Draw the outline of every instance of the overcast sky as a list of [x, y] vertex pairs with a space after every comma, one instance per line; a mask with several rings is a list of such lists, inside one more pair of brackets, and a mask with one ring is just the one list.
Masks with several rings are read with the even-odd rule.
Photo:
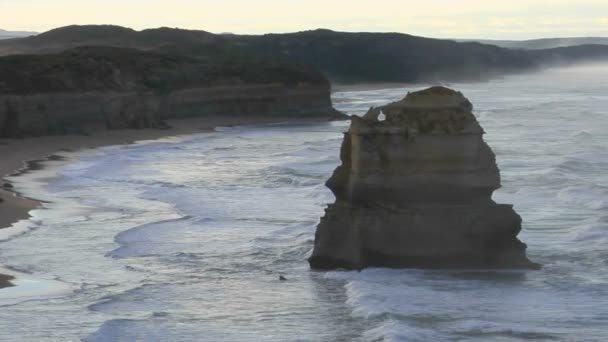
[[608, 36], [608, 0], [363, 0], [144, 0], [0, 0], [0, 28], [12, 30], [25, 30], [42, 31], [71, 24], [114, 24], [140, 29], [164, 26], [206, 30], [217, 33], [222, 32], [247, 33], [290, 32], [318, 28], [326, 28], [345, 31], [382, 31], [401, 32], [430, 37], [461, 38], [524, 39], [530, 38], [576, 36]]

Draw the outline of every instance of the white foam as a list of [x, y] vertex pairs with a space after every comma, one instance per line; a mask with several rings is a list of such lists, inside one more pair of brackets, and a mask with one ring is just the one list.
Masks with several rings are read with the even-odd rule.
[[577, 229], [578, 233], [576, 235], [576, 241], [592, 241], [601, 243], [608, 239], [608, 223], [596, 222], [584, 225]]
[[36, 300], [44, 300], [52, 298], [62, 297], [71, 294], [74, 289], [70, 284], [55, 280], [33, 276], [29, 274], [22, 273], [12, 270], [0, 268], [0, 273], [10, 275], [16, 278], [10, 282], [16, 286], [4, 288], [0, 292], [0, 306], [14, 305], [22, 302]]
[[608, 189], [590, 186], [571, 186], [563, 189], [558, 193], [557, 198], [567, 203], [569, 203], [590, 208], [590, 209], [599, 210], [608, 208]]

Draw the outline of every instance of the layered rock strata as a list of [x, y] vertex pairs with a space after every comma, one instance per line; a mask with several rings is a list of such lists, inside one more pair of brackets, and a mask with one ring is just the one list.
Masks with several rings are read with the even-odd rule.
[[69, 93], [46, 93], [22, 95], [0, 94], [0, 137], [12, 137], [35, 136], [54, 134], [82, 134], [96, 131], [100, 129], [147, 128], [163, 128], [167, 127], [164, 121], [168, 119], [213, 116], [258, 116], [284, 118], [323, 118], [332, 119], [341, 118], [341, 114], [334, 110], [331, 103], [329, 87], [316, 85], [251, 84], [214, 87], [200, 87], [174, 90], [163, 94], [147, 91], [96, 91]]
[[403, 100], [378, 108], [373, 108], [363, 117], [353, 116], [350, 128], [345, 135], [341, 150], [342, 163], [326, 183], [336, 197], [336, 202], [328, 207], [317, 229], [313, 253], [309, 260], [313, 269], [359, 269], [371, 266], [431, 268], [538, 268], [525, 256], [526, 245], [516, 238], [521, 229], [521, 219], [511, 205], [495, 203], [491, 197], [493, 192], [500, 187], [500, 178], [494, 154], [482, 138], [484, 132], [472, 113], [472, 105], [461, 93], [442, 87], [434, 87], [407, 95]]
[[332, 108], [329, 81], [319, 72], [306, 66], [279, 61], [250, 58], [237, 59], [219, 56], [205, 60], [173, 54], [152, 53], [130, 49], [103, 47], [87, 47], [68, 50], [58, 54], [9, 56], [0, 58], [0, 137], [23, 137], [40, 135], [86, 133], [100, 129], [135, 128], [164, 128], [164, 119], [213, 116], [253, 116], [279, 119], [304, 118], [335, 119], [341, 115]]

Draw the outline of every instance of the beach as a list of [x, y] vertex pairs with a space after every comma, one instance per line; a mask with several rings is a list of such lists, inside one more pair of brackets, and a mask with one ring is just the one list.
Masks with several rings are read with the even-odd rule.
[[[236, 116], [230, 117], [226, 116], [220, 117], [208, 116], [203, 118], [195, 118], [168, 120], [170, 129], [100, 130], [89, 135], [68, 135], [35, 137], [20, 139], [0, 139], [0, 173], [3, 177], [17, 173], [24, 172], [33, 168], [41, 167], [39, 162], [47, 159], [55, 153], [62, 151], [75, 151], [113, 145], [129, 144], [141, 140], [151, 140], [166, 137], [208, 132], [219, 126], [231, 126], [249, 124], [260, 124], [289, 120], [286, 118], [282, 120], [275, 117], [252, 116], [248, 117]], [[41, 205], [38, 201], [20, 196], [18, 192], [14, 191], [10, 183], [2, 179], [0, 183], [0, 229], [9, 227], [14, 223], [29, 217], [28, 212]]]

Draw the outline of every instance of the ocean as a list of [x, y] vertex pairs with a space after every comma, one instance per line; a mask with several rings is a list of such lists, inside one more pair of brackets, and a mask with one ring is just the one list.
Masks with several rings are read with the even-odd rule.
[[[324, 183], [339, 162], [339, 148], [348, 122], [288, 123], [220, 128], [213, 132], [78, 152], [61, 152], [69, 161], [48, 161], [46, 169], [11, 178], [16, 188], [27, 196], [45, 201], [43, 208], [32, 212], [32, 218], [0, 233], [0, 263], [21, 274], [16, 287], [0, 290], [0, 341], [522, 341], [604, 341], [608, 339], [608, 66], [599, 65], [547, 70], [539, 73], [510, 76], [483, 83], [448, 84], [470, 98], [501, 171], [503, 188], [493, 195], [497, 202], [512, 203], [523, 218], [522, 240], [528, 244], [529, 259], [544, 265], [541, 271], [368, 269], [361, 271], [313, 272], [305, 261], [311, 253], [316, 225], [326, 205], [335, 199]], [[419, 90], [426, 84], [401, 88], [336, 92], [333, 96], [335, 107], [350, 114], [364, 114], [369, 107], [401, 99], [408, 91]]]

